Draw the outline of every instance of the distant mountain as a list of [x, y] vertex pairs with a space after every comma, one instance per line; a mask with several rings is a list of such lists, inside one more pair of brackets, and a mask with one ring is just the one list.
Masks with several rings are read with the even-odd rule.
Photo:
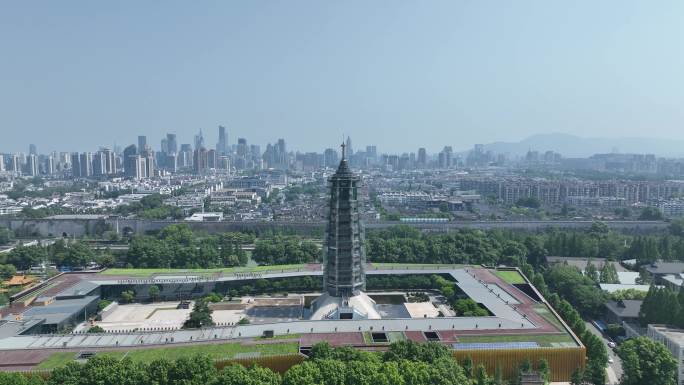
[[560, 153], [565, 157], [587, 157], [599, 153], [610, 153], [615, 151], [623, 153], [655, 154], [659, 156], [666, 156], [679, 157], [684, 156], [684, 141], [653, 138], [626, 137], [622, 138], [585, 138], [567, 134], [557, 133], [533, 135], [517, 143], [509, 142], [494, 142], [484, 146], [486, 150], [491, 150], [496, 153], [508, 153], [512, 155], [524, 155], [530, 149], [542, 152], [550, 150]]

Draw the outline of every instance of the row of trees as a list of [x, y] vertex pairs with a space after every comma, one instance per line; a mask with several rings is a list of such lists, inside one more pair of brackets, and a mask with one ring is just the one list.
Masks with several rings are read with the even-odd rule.
[[6, 227], [0, 226], [0, 245], [5, 245], [10, 243], [14, 238], [14, 232]]
[[652, 285], [649, 290], [642, 304], [639, 314], [639, 321], [642, 326], [650, 324], [666, 324], [675, 325], [679, 327], [684, 327], [684, 287], [681, 288], [678, 294], [666, 287], [659, 288]]
[[187, 224], [175, 224], [166, 227], [155, 236], [136, 236], [132, 238], [128, 251], [123, 258], [125, 263], [131, 267], [142, 268], [208, 268], [238, 266], [245, 266], [248, 261], [248, 256], [241, 246], [254, 242], [254, 236], [246, 233], [225, 233], [214, 236], [197, 236]]
[[594, 265], [590, 259], [587, 263], [585, 270], [585, 275], [591, 279], [596, 283], [619, 284], [619, 278], [614, 264], [609, 261], [603, 264], [601, 268], [599, 269]]
[[33, 266], [46, 262], [60, 266], [69, 266], [73, 267], [84, 266], [89, 262], [97, 259], [104, 253], [97, 253], [91, 249], [88, 245], [78, 241], [74, 242], [70, 242], [60, 239], [53, 244], [46, 247], [38, 245], [28, 246], [20, 245], [16, 247], [9, 253], [0, 255], [0, 265], [5, 263], [13, 265], [17, 270], [25, 270]]
[[268, 239], [260, 239], [256, 241], [252, 257], [257, 263], [268, 265], [293, 264], [320, 262], [322, 253], [320, 247], [312, 242], [307, 240], [303, 240], [299, 237], [295, 236], [283, 236], [277, 235]]
[[684, 259], [684, 221], [674, 221], [670, 226], [667, 234], [644, 236], [634, 236], [621, 234], [611, 231], [605, 223], [596, 222], [586, 231], [551, 230], [537, 234], [496, 230], [486, 231], [462, 229], [447, 234], [423, 233], [407, 226], [397, 226], [387, 229], [369, 232], [366, 244], [368, 260], [376, 262], [431, 263], [462, 263], [519, 265], [523, 260], [535, 266], [543, 265], [543, 256], [550, 255], [568, 257], [603, 258], [611, 260], [634, 259], [641, 265], [650, 263], [658, 259], [671, 260]]
[[31, 376], [20, 373], [0, 372], [0, 383], [10, 385], [118, 385], [122, 384], [133, 385], [314, 385], [372, 384], [377, 385], [489, 385], [520, 384], [520, 374], [530, 370], [538, 370], [545, 379], [549, 377], [548, 363], [543, 360], [537, 363], [524, 362], [519, 369], [519, 374], [508, 382], [504, 382], [499, 369], [494, 377], [490, 377], [482, 365], [473, 368], [472, 360], [466, 360], [460, 364], [455, 361], [447, 347], [436, 343], [419, 344], [405, 341], [392, 344], [386, 353], [364, 352], [350, 348], [332, 348], [326, 344], [315, 345], [308, 360], [292, 367], [281, 376], [268, 369], [255, 366], [247, 368], [239, 365], [229, 365], [219, 371], [209, 356], [199, 355], [174, 360], [158, 359], [147, 362], [134, 361], [129, 358], [120, 359], [104, 355], [98, 355], [90, 359], [84, 364], [73, 362], [54, 370], [47, 379], [37, 375]]
[[[573, 291], [573, 279], [582, 288], [578, 289], [583, 295], [598, 296], [605, 295], [594, 283], [575, 268], [565, 265], [552, 266], [545, 274], [541, 272], [535, 272], [531, 266], [524, 264], [521, 268], [525, 274], [565, 321], [586, 347], [588, 363], [584, 370], [578, 368], [573, 377], [573, 383], [581, 384], [586, 382], [596, 385], [604, 385], [606, 381], [605, 369], [608, 359], [608, 354], [601, 338], [591, 332], [587, 327], [582, 317], [570, 301], [581, 301], [583, 300], [571, 297], [577, 293]], [[586, 308], [593, 312], [597, 310], [583, 302]], [[563, 282], [555, 282], [556, 278]]]

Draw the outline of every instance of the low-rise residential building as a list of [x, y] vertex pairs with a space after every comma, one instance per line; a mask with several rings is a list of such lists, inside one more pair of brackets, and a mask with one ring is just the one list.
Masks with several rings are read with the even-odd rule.
[[643, 302], [642, 300], [620, 300], [618, 301], [608, 301], [605, 306], [606, 309], [605, 314], [606, 321], [610, 323], [622, 324], [623, 322], [632, 323], [637, 323], [640, 309]]

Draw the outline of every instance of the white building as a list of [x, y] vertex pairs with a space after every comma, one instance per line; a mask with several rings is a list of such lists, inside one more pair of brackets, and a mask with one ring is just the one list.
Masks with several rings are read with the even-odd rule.
[[202, 213], [196, 213], [192, 214], [192, 216], [185, 218], [185, 221], [202, 222], [214, 222], [223, 220], [223, 212], [204, 212]]
[[648, 325], [647, 333], [647, 337], [664, 344], [673, 355], [678, 363], [678, 371], [677, 369], [678, 378], [677, 383], [680, 385], [684, 385], [684, 330], [673, 328], [663, 325]]
[[659, 208], [662, 212], [664, 216], [669, 218], [674, 217], [680, 217], [684, 216], [684, 200], [672, 200], [659, 204]]

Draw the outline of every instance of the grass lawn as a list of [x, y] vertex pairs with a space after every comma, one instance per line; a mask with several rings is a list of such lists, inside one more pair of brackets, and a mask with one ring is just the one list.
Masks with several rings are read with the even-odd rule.
[[225, 274], [240, 273], [259, 273], [289, 271], [296, 271], [305, 267], [305, 264], [295, 264], [291, 265], [258, 266], [250, 267], [215, 268], [211, 269], [174, 269], [152, 268], [137, 269], [133, 268], [129, 269], [125, 268], [110, 268], [98, 274], [105, 275], [117, 275], [135, 277], [149, 277], [153, 275], [164, 274], [187, 274], [204, 275], [204, 276], [221, 273]]
[[534, 308], [535, 311], [546, 320], [556, 327], [560, 331], [564, 331], [564, 328], [562, 324], [554, 315], [551, 311], [546, 305], [535, 305]]
[[393, 269], [391, 268], [400, 269], [406, 268], [415, 269], [432, 269], [461, 267], [466, 265], [446, 264], [418, 264], [396, 263], [377, 263], [371, 262], [372, 266], [377, 269]]
[[506, 282], [510, 284], [522, 284], [526, 283], [526, 282], [520, 273], [516, 271], [497, 270], [495, 273], [497, 276]]
[[458, 336], [458, 341], [462, 343], [494, 343], [517, 342], [535, 342], [544, 347], [554, 346], [552, 344], [575, 344], [570, 335], [566, 334], [541, 335], [530, 334], [528, 335], [493, 335], [471, 336]]
[[[239, 343], [191, 345], [171, 347], [144, 349], [120, 350], [114, 351], [98, 352], [98, 355], [103, 355], [112, 356], [119, 359], [125, 357], [130, 358], [135, 361], [147, 361], [164, 358], [172, 360], [197, 354], [206, 354], [215, 360], [230, 359], [241, 353], [257, 353], [261, 356], [265, 356], [291, 354], [297, 353], [299, 346], [298, 342], [285, 342], [280, 343], [249, 345], [244, 345]], [[64, 365], [69, 362], [74, 360], [77, 352], [59, 352], [53, 354], [38, 365], [37, 369], [53, 369]]]

